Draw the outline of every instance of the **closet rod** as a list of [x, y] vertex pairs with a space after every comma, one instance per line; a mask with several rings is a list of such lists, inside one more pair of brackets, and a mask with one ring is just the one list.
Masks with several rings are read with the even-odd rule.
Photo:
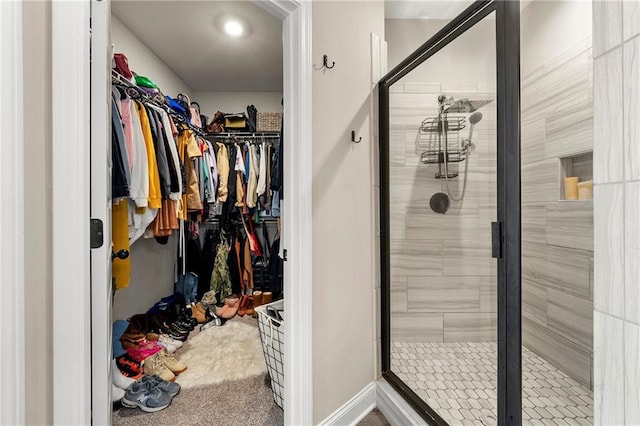
[[236, 137], [253, 138], [280, 138], [280, 133], [271, 132], [267, 133], [263, 132], [264, 133], [254, 132], [222, 132], [218, 133], [207, 133], [207, 136], [213, 137], [226, 138]]

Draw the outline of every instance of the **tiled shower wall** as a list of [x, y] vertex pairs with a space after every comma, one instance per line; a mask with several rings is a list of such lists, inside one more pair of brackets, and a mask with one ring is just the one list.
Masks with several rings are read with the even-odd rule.
[[594, 326], [594, 394], [595, 425], [640, 425], [640, 308], [640, 1], [593, 1], [594, 33], [594, 178], [595, 183], [594, 206], [595, 233]]
[[587, 153], [579, 166], [575, 163], [573, 174], [579, 173], [581, 180], [592, 179], [593, 119], [592, 53], [591, 39], [585, 39], [574, 47], [523, 76], [521, 93], [522, 141], [522, 319], [523, 345], [587, 386], [592, 387], [593, 339], [592, 331], [593, 315], [593, 204], [591, 200], [560, 201], [561, 159]]
[[[491, 341], [496, 339], [496, 265], [491, 256], [490, 223], [496, 220], [496, 126], [495, 101], [482, 108], [483, 120], [475, 127], [473, 136], [475, 148], [471, 154], [466, 194], [462, 204], [453, 203], [446, 214], [436, 214], [429, 207], [429, 197], [438, 192], [447, 192], [443, 181], [434, 178], [438, 166], [420, 164], [420, 150], [416, 150], [415, 141], [420, 124], [426, 117], [437, 116], [437, 98], [441, 93], [458, 98], [481, 99], [495, 99], [495, 87], [484, 83], [470, 82], [458, 85], [407, 82], [394, 84], [390, 91], [390, 163], [391, 231], [390, 235], [391, 271], [391, 324], [393, 341], [451, 342], [466, 341]], [[459, 163], [461, 176], [449, 182], [454, 197], [460, 194], [464, 163]], [[461, 132], [465, 137], [468, 132], [467, 128]]]

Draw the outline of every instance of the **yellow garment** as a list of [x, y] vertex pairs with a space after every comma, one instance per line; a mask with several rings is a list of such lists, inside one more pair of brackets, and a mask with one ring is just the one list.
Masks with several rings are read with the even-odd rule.
[[219, 178], [218, 193], [218, 202], [223, 203], [227, 201], [228, 193], [229, 160], [227, 147], [224, 144], [218, 143], [219, 150], [217, 156], [217, 169]]
[[[113, 251], [117, 252], [121, 250], [125, 250], [130, 251], [128, 223], [128, 203], [126, 199], [121, 199], [117, 204], [113, 204], [112, 213], [112, 237]], [[125, 259], [121, 259], [117, 258], [112, 261], [112, 275], [116, 289], [127, 288], [129, 285], [131, 273], [131, 261], [129, 256]]]
[[191, 131], [187, 131], [180, 135], [178, 144], [181, 160], [183, 164], [187, 181], [186, 193], [183, 197], [183, 202], [188, 212], [200, 212], [203, 208], [200, 193], [199, 183], [194, 163], [194, 158], [203, 156], [201, 152], [195, 137]]
[[149, 120], [145, 108], [137, 101], [135, 101], [136, 108], [140, 120], [146, 148], [148, 163], [149, 181], [149, 185], [148, 208], [161, 208], [162, 204], [162, 197], [160, 184], [160, 180], [155, 153]]

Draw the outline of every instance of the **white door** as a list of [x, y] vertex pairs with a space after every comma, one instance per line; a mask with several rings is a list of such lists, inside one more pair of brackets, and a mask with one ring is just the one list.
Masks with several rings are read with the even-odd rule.
[[[92, 222], [99, 220], [102, 224], [102, 245], [91, 249], [91, 348], [92, 424], [97, 425], [106, 425], [111, 423], [111, 357], [112, 350], [111, 337], [112, 326], [111, 313], [112, 296], [111, 259], [112, 248], [111, 239], [111, 176], [112, 172], [111, 145], [111, 83], [110, 74], [112, 53], [111, 48], [105, 49], [105, 46], [111, 46], [110, 37], [110, 5], [108, 0], [91, 0], [91, 24], [90, 109], [91, 183], [90, 187], [91, 213]], [[92, 233], [92, 239], [96, 236]]]

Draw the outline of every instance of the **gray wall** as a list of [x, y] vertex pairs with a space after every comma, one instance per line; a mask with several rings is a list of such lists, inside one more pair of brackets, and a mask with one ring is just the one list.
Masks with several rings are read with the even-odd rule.
[[[474, 143], [476, 147], [469, 160], [469, 175], [465, 197], [462, 203], [453, 203], [445, 215], [434, 213], [429, 206], [429, 199], [434, 193], [447, 191], [443, 180], [433, 178], [438, 166], [420, 164], [421, 149], [416, 150], [415, 143], [418, 128], [423, 119], [437, 114], [437, 98], [444, 84], [436, 83], [406, 83], [395, 83], [390, 94], [390, 146], [391, 246], [391, 324], [393, 341], [423, 341], [442, 342], [471, 341], [491, 341], [496, 339], [496, 265], [491, 256], [490, 223], [496, 220], [496, 127], [495, 102], [482, 108], [483, 118], [474, 131]], [[495, 93], [481, 92], [488, 82], [478, 82], [474, 93], [470, 91], [459, 92], [447, 90], [446, 95], [458, 97], [495, 99]], [[460, 176], [449, 181], [454, 197], [461, 193], [464, 163], [460, 163]], [[464, 129], [461, 133], [466, 136], [469, 129]]]
[[522, 257], [522, 302], [523, 344], [527, 347], [587, 386], [591, 386], [593, 343], [592, 329], [593, 205], [591, 200], [560, 201], [561, 159], [586, 153], [586, 170], [579, 173], [582, 181], [592, 178], [591, 160], [593, 145], [593, 95], [591, 75], [591, 39], [586, 39], [563, 54], [542, 64], [522, 77]]
[[24, 172], [24, 199], [25, 299], [25, 367], [26, 423], [36, 425], [53, 424], [52, 396], [53, 380], [52, 341], [52, 270], [51, 155], [51, 4], [44, 1], [23, 1], [23, 10], [24, 124], [25, 157]]
[[608, 2], [598, 1], [593, 2], [594, 28], [593, 46], [594, 64], [594, 177], [595, 184], [594, 207], [595, 240], [594, 319], [594, 381], [595, 425], [640, 425], [640, 310], [640, 59], [640, 2], [613, 0]]

